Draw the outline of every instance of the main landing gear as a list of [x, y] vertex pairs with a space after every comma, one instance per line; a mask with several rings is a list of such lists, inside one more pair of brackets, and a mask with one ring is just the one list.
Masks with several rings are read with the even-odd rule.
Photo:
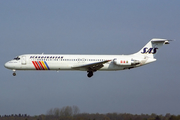
[[86, 71], [88, 72], [87, 77], [89, 77], [89, 78], [93, 76], [93, 71]]

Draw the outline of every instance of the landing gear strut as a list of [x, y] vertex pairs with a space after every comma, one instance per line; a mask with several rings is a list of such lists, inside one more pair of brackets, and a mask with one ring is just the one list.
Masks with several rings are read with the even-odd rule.
[[87, 75], [89, 78], [93, 76], [93, 72], [92, 71], [88, 71], [88, 74]]

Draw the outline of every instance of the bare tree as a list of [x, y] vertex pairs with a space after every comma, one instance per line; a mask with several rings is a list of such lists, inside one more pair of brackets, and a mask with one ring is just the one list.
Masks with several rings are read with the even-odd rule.
[[60, 109], [58, 108], [54, 108], [53, 112], [54, 116], [60, 116]]
[[47, 111], [47, 115], [58, 116], [67, 116], [65, 117], [69, 116], [73, 116], [79, 114], [80, 111], [78, 107], [76, 106], [71, 106], [73, 107], [70, 106], [66, 106], [62, 108], [57, 108], [51, 109]]
[[53, 115], [53, 109], [49, 109], [51, 110], [48, 110], [46, 114], [49, 115]]
[[72, 116], [73, 115], [72, 108], [73, 107], [67, 106], [62, 108], [61, 108], [60, 112], [60, 116]]
[[73, 115], [76, 115], [80, 113], [80, 109], [76, 106], [74, 106], [72, 107]]

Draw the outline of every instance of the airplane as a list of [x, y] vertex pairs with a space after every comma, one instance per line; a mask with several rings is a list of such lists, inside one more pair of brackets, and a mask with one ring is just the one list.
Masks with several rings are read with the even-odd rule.
[[92, 77], [94, 72], [99, 71], [113, 71], [130, 69], [142, 66], [156, 61], [155, 56], [161, 47], [165, 44], [169, 44], [169, 41], [173, 41], [171, 40], [157, 38], [153, 38], [139, 51], [133, 54], [127, 55], [84, 55], [76, 54], [77, 55], [68, 54], [26, 54], [15, 57], [13, 60], [6, 62], [4, 66], [8, 69], [11, 69], [13, 72], [13, 76], [16, 76], [16, 70], [29, 70], [44, 71], [55, 70], [53, 71], [68, 70], [72, 70], [87, 71], [87, 77]]

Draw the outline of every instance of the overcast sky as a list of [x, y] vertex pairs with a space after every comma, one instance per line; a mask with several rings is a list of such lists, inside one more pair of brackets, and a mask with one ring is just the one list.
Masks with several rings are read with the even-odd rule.
[[[123, 0], [68, 0], [48, 0], [31, 1], [17, 0], [0, 0], [0, 67], [0, 115], [9, 114], [20, 114], [18, 113], [33, 115], [46, 114], [47, 110], [53, 108], [77, 105], [81, 112], [94, 113], [106, 113], [110, 112], [140, 114], [149, 114], [153, 113], [165, 115], [167, 113], [176, 114], [180, 114], [180, 57], [179, 52], [180, 40], [180, 1], [164, 0]], [[16, 56], [23, 54], [31, 53], [87, 54], [130, 54], [139, 51], [151, 38], [163, 38], [175, 40], [169, 45], [163, 46], [156, 57], [157, 61], [148, 65], [130, 70], [105, 72], [96, 72], [92, 78], [87, 78], [86, 72], [76, 71], [17, 71], [17, 77], [12, 77], [12, 71], [4, 68], [4, 63], [12, 59]]]

